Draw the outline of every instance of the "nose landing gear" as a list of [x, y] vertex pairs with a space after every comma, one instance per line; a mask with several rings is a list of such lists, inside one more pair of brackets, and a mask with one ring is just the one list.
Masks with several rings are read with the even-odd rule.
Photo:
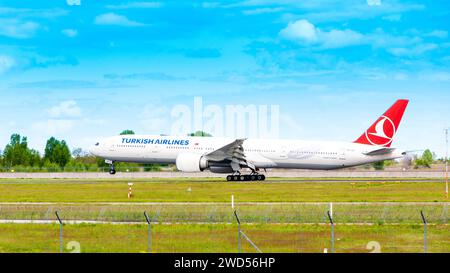
[[116, 171], [113, 164], [110, 165], [109, 173], [112, 175], [113, 175], [117, 172]]
[[106, 163], [110, 165], [109, 169], [109, 173], [112, 175], [114, 175], [116, 172], [114, 165], [114, 162], [111, 160], [107, 160], [106, 158], [105, 163]]

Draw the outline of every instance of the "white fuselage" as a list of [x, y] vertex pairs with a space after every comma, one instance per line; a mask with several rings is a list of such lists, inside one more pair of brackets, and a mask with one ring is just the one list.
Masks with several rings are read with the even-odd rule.
[[[355, 143], [342, 142], [322, 141], [285, 140], [275, 139], [245, 139], [243, 146], [246, 159], [258, 168], [284, 168], [328, 170], [366, 164], [383, 160], [394, 159], [402, 157], [402, 152], [394, 149], [389, 153], [381, 155], [367, 155], [365, 154], [380, 147]], [[146, 163], [175, 163], [178, 155], [182, 153], [193, 153], [203, 155], [219, 149], [235, 140], [231, 138], [206, 137], [170, 136], [146, 135], [122, 135], [106, 138], [98, 143], [90, 149], [91, 153], [112, 161]]]

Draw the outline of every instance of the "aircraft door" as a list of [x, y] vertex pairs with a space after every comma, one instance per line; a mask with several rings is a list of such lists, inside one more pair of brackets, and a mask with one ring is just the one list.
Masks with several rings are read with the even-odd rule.
[[346, 151], [345, 149], [341, 149], [338, 153], [339, 160], [346, 160]]

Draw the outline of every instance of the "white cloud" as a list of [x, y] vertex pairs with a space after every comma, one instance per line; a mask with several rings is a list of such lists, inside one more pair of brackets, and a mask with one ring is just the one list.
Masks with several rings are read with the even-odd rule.
[[12, 58], [8, 56], [4, 55], [0, 55], [0, 74], [5, 72], [12, 68], [15, 64], [15, 60]]
[[422, 80], [427, 80], [433, 82], [450, 82], [450, 72], [440, 71], [432, 71], [434, 72], [424, 73], [418, 77]]
[[374, 47], [386, 48], [405, 47], [411, 47], [419, 44], [423, 42], [423, 39], [416, 34], [411, 34], [414, 36], [398, 35], [392, 35], [385, 32], [381, 28], [377, 28], [373, 33], [367, 35], [367, 42]]
[[72, 6], [80, 6], [81, 4], [81, 0], [66, 0], [67, 5]]
[[147, 25], [145, 24], [130, 20], [126, 17], [115, 13], [107, 13], [96, 16], [94, 23], [100, 25], [106, 25], [127, 26], [132, 27], [135, 26], [143, 26]]
[[50, 108], [46, 110], [49, 117], [47, 120], [34, 122], [31, 127], [34, 131], [44, 132], [45, 134], [56, 135], [67, 132], [73, 129], [75, 126], [81, 124], [79, 122], [89, 124], [84, 120], [79, 118], [82, 116], [81, 109], [74, 100], [66, 100], [68, 101], [63, 101], [57, 105]]
[[344, 30], [335, 30], [335, 29], [328, 32], [319, 32], [322, 40], [322, 47], [327, 48], [336, 48], [362, 44], [364, 43], [364, 35], [358, 32], [346, 29]]
[[0, 8], [0, 15], [6, 15], [11, 17], [12, 18], [20, 19], [29, 18], [45, 18], [50, 19], [67, 15], [69, 11], [62, 9], [58, 8], [46, 9], [22, 8], [2, 7], [0, 7]]
[[274, 13], [286, 10], [282, 7], [276, 7], [274, 8], [259, 8], [247, 10], [244, 10], [242, 13], [246, 15], [256, 15], [261, 14]]
[[15, 38], [23, 39], [33, 37], [40, 26], [36, 23], [31, 21], [23, 21], [16, 19], [0, 19], [0, 36], [5, 36]]
[[368, 5], [371, 6], [380, 6], [381, 4], [381, 0], [366, 0]]
[[414, 57], [419, 56], [427, 52], [438, 48], [439, 47], [435, 44], [431, 43], [427, 43], [425, 44], [421, 44], [411, 47], [401, 47], [391, 48], [387, 49], [388, 52], [396, 56], [403, 57]]
[[279, 34], [285, 39], [295, 41], [301, 43], [312, 45], [316, 45], [322, 48], [337, 48], [361, 44], [364, 42], [364, 35], [358, 32], [351, 30], [347, 29], [343, 30], [333, 29], [329, 31], [323, 31], [316, 27], [311, 23], [308, 20], [302, 19], [297, 21], [289, 23], [287, 27], [281, 30]]
[[430, 32], [424, 35], [430, 37], [434, 37], [443, 39], [447, 38], [448, 34], [448, 32], [443, 30], [435, 30], [431, 32]]
[[76, 101], [70, 100], [66, 101], [64, 101], [60, 103], [60, 104], [49, 109], [47, 111], [50, 117], [55, 118], [79, 117], [81, 116], [81, 108], [77, 106], [77, 105]]
[[290, 40], [297, 40], [309, 42], [313, 42], [317, 40], [317, 31], [314, 25], [309, 22], [309, 21], [303, 19], [294, 22], [290, 22], [287, 27], [283, 29], [280, 31], [280, 35], [284, 38]]
[[402, 14], [391, 14], [389, 15], [383, 16], [382, 19], [385, 20], [393, 22], [396, 22], [401, 21], [402, 17]]
[[408, 74], [399, 72], [400, 73], [396, 73], [393, 75], [393, 79], [396, 80], [401, 81], [406, 80], [410, 79], [409, 78]]
[[47, 134], [53, 135], [56, 134], [60, 134], [69, 131], [73, 128], [75, 124], [75, 120], [63, 119], [49, 119], [46, 121], [35, 122], [32, 126], [32, 129], [40, 132], [44, 132]]
[[132, 2], [128, 3], [124, 3], [116, 5], [107, 5], [106, 8], [111, 9], [121, 9], [140, 8], [158, 8], [162, 6], [162, 3], [158, 2]]
[[328, 49], [339, 48], [358, 45], [368, 45], [374, 48], [380, 48], [384, 49], [389, 53], [398, 57], [419, 57], [420, 55], [438, 48], [438, 44], [426, 42], [425, 37], [436, 37], [443, 38], [447, 36], [447, 31], [437, 30], [423, 34], [417, 31], [403, 35], [394, 35], [384, 32], [381, 28], [377, 28], [374, 32], [365, 34], [349, 29], [339, 30], [341, 29], [333, 29], [326, 31], [319, 29], [307, 20], [302, 19], [297, 21], [289, 23], [285, 28], [280, 31], [279, 36], [285, 39], [296, 42], [303, 46], [309, 46], [315, 49]]
[[78, 31], [74, 29], [64, 29], [60, 32], [63, 34], [68, 37], [72, 38], [78, 35]]

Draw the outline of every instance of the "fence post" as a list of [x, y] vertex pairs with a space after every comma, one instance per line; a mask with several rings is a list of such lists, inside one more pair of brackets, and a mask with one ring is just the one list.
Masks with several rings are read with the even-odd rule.
[[331, 214], [330, 211], [327, 211], [327, 213], [331, 226], [331, 253], [335, 253], [334, 240], [334, 222]]
[[236, 218], [238, 225], [238, 253], [241, 253], [241, 231], [240, 220], [237, 214], [236, 210], [234, 210], [234, 214]]
[[424, 226], [424, 253], [427, 253], [428, 246], [427, 237], [427, 221], [424, 215], [422, 210], [420, 211], [422, 219]]
[[152, 235], [151, 228], [151, 220], [146, 211], [144, 211], [144, 215], [146, 219], [148, 226], [148, 253], [151, 253]]
[[59, 215], [58, 211], [55, 211], [55, 214], [60, 225], [60, 253], [63, 253], [63, 223]]

